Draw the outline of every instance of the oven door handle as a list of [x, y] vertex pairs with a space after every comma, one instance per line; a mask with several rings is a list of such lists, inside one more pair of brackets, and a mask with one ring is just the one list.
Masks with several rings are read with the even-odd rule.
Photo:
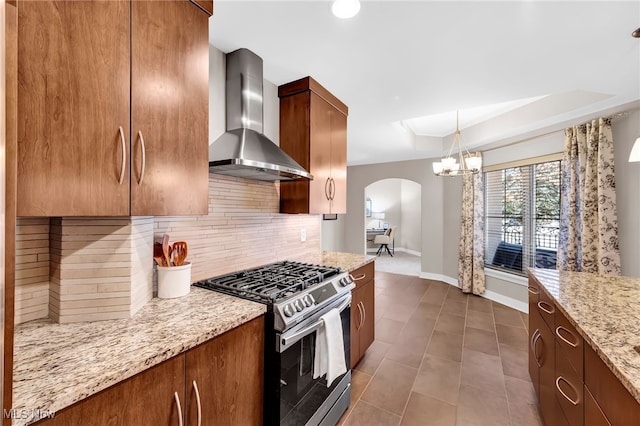
[[[323, 324], [323, 320], [321, 319], [311, 325], [291, 335], [284, 335], [280, 336], [279, 347], [279, 352], [282, 352], [299, 340], [303, 337], [316, 331]], [[351, 304], [351, 296], [348, 299], [336, 308], [340, 313]]]

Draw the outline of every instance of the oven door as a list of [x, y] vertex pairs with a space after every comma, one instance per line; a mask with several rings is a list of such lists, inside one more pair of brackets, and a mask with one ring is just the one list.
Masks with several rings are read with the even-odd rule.
[[[277, 351], [280, 358], [280, 425], [304, 425], [335, 424], [349, 404], [351, 372], [349, 368], [350, 358], [350, 310], [351, 296], [349, 292], [343, 297], [338, 299], [293, 328], [281, 334], [277, 334]], [[313, 372], [316, 337], [316, 332], [321, 324], [320, 317], [333, 308], [337, 308], [340, 312], [344, 344], [345, 360], [347, 372], [334, 380], [329, 388], [324, 377], [313, 379]]]

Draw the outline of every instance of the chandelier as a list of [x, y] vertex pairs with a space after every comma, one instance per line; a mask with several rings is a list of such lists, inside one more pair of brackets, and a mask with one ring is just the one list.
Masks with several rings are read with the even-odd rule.
[[451, 177], [477, 173], [481, 170], [482, 164], [482, 158], [480, 153], [471, 153], [465, 148], [463, 153], [460, 141], [459, 118], [459, 112], [456, 110], [456, 129], [453, 141], [446, 157], [437, 162], [433, 162], [433, 172], [438, 176], [447, 176]]

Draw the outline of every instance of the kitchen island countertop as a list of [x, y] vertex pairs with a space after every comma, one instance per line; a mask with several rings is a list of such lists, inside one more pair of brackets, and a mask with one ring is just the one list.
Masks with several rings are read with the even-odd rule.
[[640, 346], [640, 279], [628, 277], [599, 275], [580, 272], [570, 272], [530, 268], [530, 272], [555, 300], [557, 306], [636, 400], [640, 403], [640, 353], [633, 349]]

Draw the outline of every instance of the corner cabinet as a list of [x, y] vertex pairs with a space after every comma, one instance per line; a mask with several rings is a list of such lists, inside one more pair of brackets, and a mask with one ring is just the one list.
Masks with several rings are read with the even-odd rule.
[[[113, 216], [207, 214], [208, 173], [208, 13], [198, 5], [187, 0], [153, 1], [114, 0], [97, 2], [41, 1], [20, 1], [18, 35], [18, 183], [17, 216]], [[212, 2], [200, 1], [212, 7]]]
[[307, 77], [278, 87], [278, 93], [280, 100], [280, 147], [296, 161], [313, 175], [313, 180], [285, 182], [280, 185], [280, 213], [326, 214], [324, 213], [346, 214], [346, 171], [347, 149], [347, 123], [348, 107], [311, 77]]
[[369, 347], [373, 342], [375, 338], [375, 275], [374, 261], [359, 268], [352, 272], [356, 286], [352, 291], [351, 316], [351, 333], [350, 362], [351, 368], [354, 368], [362, 358]]
[[143, 426], [172, 425], [210, 425], [257, 426], [262, 425], [264, 329], [264, 317], [262, 316], [166, 361], [56, 413], [55, 417], [37, 422], [41, 426], [83, 426], [89, 424], [96, 426], [125, 426], [133, 424]]

